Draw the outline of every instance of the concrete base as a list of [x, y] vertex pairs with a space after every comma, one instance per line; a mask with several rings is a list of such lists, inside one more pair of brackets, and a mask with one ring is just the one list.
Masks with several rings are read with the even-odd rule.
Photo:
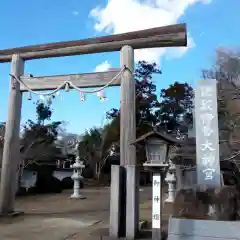
[[126, 216], [125, 217], [126, 213], [125, 207], [126, 203], [126, 186], [125, 181], [126, 183], [125, 169], [124, 167], [116, 165], [112, 165], [111, 170], [111, 177], [110, 198], [110, 216], [109, 231], [109, 235], [116, 238], [121, 236], [125, 236], [126, 228], [126, 222], [125, 224]]
[[6, 214], [0, 213], [0, 218], [7, 217], [11, 217], [9, 218], [13, 217], [16, 217], [24, 215], [24, 212], [22, 211], [16, 211]]
[[119, 237], [121, 238], [116, 237], [106, 236], [101, 236], [101, 237], [97, 239], [102, 240], [126, 240], [126, 238], [124, 237]]
[[[108, 236], [101, 236], [100, 239], [103, 240], [127, 240], [130, 238], [122, 237], [118, 237], [120, 238]], [[148, 222], [149, 221], [145, 221], [146, 220], [142, 221], [139, 221], [139, 230], [142, 230], [147, 228]], [[142, 239], [141, 237], [140, 239]]]
[[85, 199], [87, 198], [81, 195], [74, 195], [74, 194], [70, 196], [70, 199]]
[[141, 230], [147, 228], [148, 222], [149, 221], [144, 220], [143, 221], [139, 221], [139, 230]]
[[126, 238], [124, 237], [119, 237], [121, 238], [116, 237], [106, 236], [101, 236], [101, 237], [97, 239], [102, 240], [126, 240]]
[[175, 199], [172, 197], [168, 197], [167, 200], [166, 198], [164, 202], [167, 203], [174, 203]]
[[226, 240], [235, 239], [239, 239], [239, 227], [240, 223], [237, 221], [226, 221], [206, 220], [188, 219], [174, 218], [170, 218], [168, 228], [168, 240], [182, 240], [186, 239], [197, 240], [218, 240], [222, 239]]
[[139, 181], [139, 175], [140, 171], [138, 167], [134, 166], [127, 166], [125, 167], [126, 171], [126, 200], [126, 238], [129, 239], [135, 239], [135, 237], [138, 233], [139, 229]]

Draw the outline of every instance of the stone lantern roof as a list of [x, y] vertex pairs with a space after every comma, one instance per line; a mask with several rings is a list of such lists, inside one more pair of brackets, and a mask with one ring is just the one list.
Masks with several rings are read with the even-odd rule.
[[146, 133], [141, 136], [132, 143], [132, 144], [137, 145], [143, 146], [149, 138], [156, 138], [161, 140], [167, 143], [168, 144], [173, 145], [178, 143], [179, 141], [179, 140], [168, 134], [161, 132], [156, 131], [152, 131], [147, 133]]

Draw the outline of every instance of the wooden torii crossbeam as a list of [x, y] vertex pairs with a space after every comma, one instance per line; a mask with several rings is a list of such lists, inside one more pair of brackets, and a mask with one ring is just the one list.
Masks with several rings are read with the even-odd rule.
[[22, 47], [3, 50], [0, 50], [0, 62], [10, 62], [12, 59], [12, 55], [18, 53], [23, 60], [30, 60], [35, 59], [55, 57], [70, 56], [82, 54], [96, 53], [107, 52], [119, 51], [124, 46], [128, 45], [135, 49], [147, 48], [164, 47], [171, 47], [186, 46], [187, 44], [186, 24], [178, 24], [174, 25], [143, 30], [131, 32], [120, 34], [82, 40], [61, 42], [55, 43], [44, 44]]
[[[92, 88], [105, 86], [107, 84], [118, 74], [121, 69], [120, 68], [118, 69], [109, 69], [109, 71], [103, 72], [86, 73], [80, 74], [61, 75], [49, 76], [44, 76], [36, 77], [29, 75], [31, 76], [23, 76], [19, 78], [30, 88], [35, 91], [48, 90], [53, 90], [55, 89], [67, 80], [71, 82], [76, 86], [80, 88]], [[113, 82], [108, 85], [111, 86], [118, 86], [122, 83], [120, 77]], [[21, 84], [19, 89], [23, 92], [28, 91], [26, 87], [25, 86]]]
[[[139, 186], [138, 175], [135, 146], [130, 144], [136, 139], [135, 98], [134, 61], [134, 49], [150, 48], [187, 46], [187, 33], [185, 24], [176, 24], [178, 25], [167, 26], [126, 33], [82, 40], [44, 44], [0, 50], [0, 63], [11, 62], [11, 69], [10, 90], [8, 104], [8, 113], [5, 132], [1, 179], [0, 188], [0, 214], [6, 215], [14, 212], [14, 202], [17, 182], [16, 177], [16, 170], [20, 160], [19, 138], [22, 98], [22, 93], [28, 89], [37, 91], [42, 90], [51, 90], [57, 88], [66, 81], [73, 83], [78, 88], [107, 86], [112, 85], [121, 85], [120, 92], [120, 105], [121, 113], [120, 122], [121, 126], [120, 133], [120, 160], [121, 166], [125, 169], [126, 175], [121, 175], [116, 172], [116, 176], [112, 177], [116, 183], [111, 186], [111, 191], [110, 210], [111, 214], [110, 221], [110, 235], [118, 238], [120, 229], [123, 223], [120, 217], [126, 214], [125, 221], [126, 237], [130, 239], [134, 239], [138, 229], [139, 207]], [[110, 70], [108, 72], [83, 74], [39, 77], [24, 76], [24, 62], [28, 60], [57, 57], [69, 56], [94, 53], [109, 52], [120, 51], [120, 69]], [[120, 182], [126, 182], [126, 196], [123, 196]], [[119, 73], [121, 73], [117, 79], [109, 85], [108, 83]], [[126, 198], [126, 202], [121, 202], [122, 197]]]

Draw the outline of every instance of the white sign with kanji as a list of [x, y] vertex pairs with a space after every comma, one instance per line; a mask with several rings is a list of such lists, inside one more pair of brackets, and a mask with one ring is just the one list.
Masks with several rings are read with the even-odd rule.
[[152, 185], [153, 183], [152, 194], [152, 228], [156, 228], [159, 229], [161, 224], [161, 175], [159, 174], [154, 173], [153, 176], [153, 180]]

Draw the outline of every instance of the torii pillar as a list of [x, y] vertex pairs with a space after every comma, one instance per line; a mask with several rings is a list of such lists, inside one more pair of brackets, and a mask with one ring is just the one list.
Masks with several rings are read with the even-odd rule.
[[[17, 171], [18, 165], [20, 161], [20, 141], [19, 137], [20, 127], [21, 113], [22, 99], [22, 95], [20, 89], [20, 85], [15, 79], [11, 77], [10, 82], [10, 92], [8, 102], [8, 112], [6, 124], [3, 153], [1, 174], [0, 191], [0, 214], [4, 215], [13, 214], [14, 210], [14, 205], [15, 195], [17, 187]], [[11, 74], [17, 77], [23, 76], [24, 68], [24, 62], [17, 53], [12, 56]]]
[[120, 165], [124, 167], [125, 171], [125, 180], [123, 180], [125, 183], [126, 200], [125, 205], [126, 220], [125, 224], [126, 228], [126, 237], [129, 239], [134, 239], [138, 231], [139, 221], [139, 169], [137, 165], [136, 158], [136, 149], [134, 145], [132, 145], [136, 138], [136, 106], [135, 101], [136, 97], [135, 90], [134, 67], [134, 49], [130, 46], [123, 46], [120, 53], [120, 60], [121, 68], [126, 67], [128, 68], [123, 74], [121, 80], [120, 105], [120, 148]]

